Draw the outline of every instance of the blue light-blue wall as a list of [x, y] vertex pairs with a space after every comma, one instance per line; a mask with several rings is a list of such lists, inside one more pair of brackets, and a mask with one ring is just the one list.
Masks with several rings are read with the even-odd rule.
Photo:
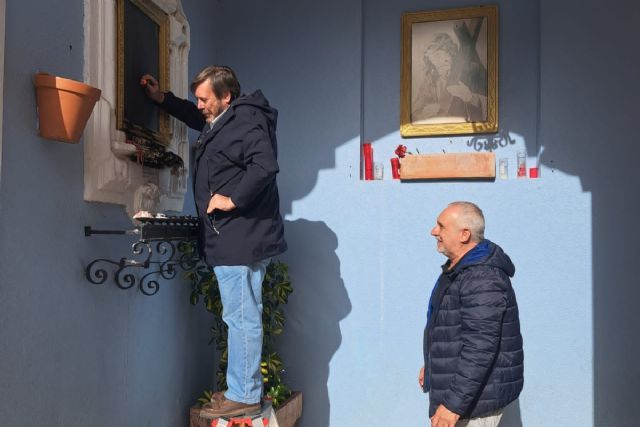
[[[503, 426], [634, 426], [640, 414], [632, 399], [640, 385], [638, 327], [633, 306], [640, 296], [634, 266], [637, 242], [636, 137], [639, 62], [633, 26], [640, 18], [637, 5], [628, 0], [612, 5], [594, 1], [560, 0], [500, 0], [499, 127], [515, 141], [495, 154], [510, 159], [511, 179], [492, 182], [401, 183], [389, 179], [388, 159], [399, 142], [421, 152], [470, 151], [465, 137], [402, 140], [399, 135], [400, 17], [402, 12], [475, 5], [470, 2], [399, 0], [325, 1], [183, 0], [192, 31], [191, 74], [212, 62], [234, 66], [246, 92], [260, 87], [279, 111], [280, 181], [290, 251], [282, 258], [289, 264], [294, 287], [282, 344], [289, 383], [306, 395], [302, 427], [399, 424], [426, 426], [426, 399], [417, 386], [427, 299], [442, 259], [428, 233], [438, 213], [450, 200], [475, 200], [485, 210], [488, 237], [503, 246], [518, 267], [514, 282], [520, 306], [525, 344], [525, 389], [518, 404], [508, 411]], [[0, 190], [0, 424], [70, 426], [186, 425], [185, 410], [211, 377], [205, 315], [187, 305], [188, 291], [177, 283], [164, 284], [159, 294], [150, 298], [106, 286], [93, 288], [83, 279], [83, 267], [90, 258], [121, 256], [125, 244], [110, 237], [83, 238], [81, 226], [126, 227], [128, 221], [119, 207], [82, 202], [82, 147], [44, 141], [36, 136], [32, 73], [41, 70], [82, 79], [82, 8], [78, 1], [46, 2], [32, 0], [7, 4], [3, 154]], [[385, 181], [360, 182], [359, 145], [364, 139], [373, 141], [376, 159], [385, 162]], [[515, 152], [526, 148], [531, 163], [540, 158], [540, 180], [513, 179]]]
[[[582, 190], [591, 194], [591, 240], [592, 298], [594, 427], [636, 425], [640, 414], [640, 408], [635, 403], [635, 394], [640, 386], [640, 344], [640, 323], [637, 318], [637, 302], [640, 298], [637, 274], [637, 246], [640, 236], [637, 220], [640, 205], [636, 185], [637, 160], [640, 150], [637, 140], [640, 87], [636, 81], [640, 71], [640, 57], [634, 53], [638, 48], [637, 38], [631, 36], [640, 18], [640, 7], [634, 2], [627, 0], [611, 3], [595, 1], [584, 2], [564, 0], [560, 2], [541, 0], [542, 83], [541, 88], [542, 122], [541, 137], [548, 149], [543, 155], [543, 161], [579, 178]], [[564, 339], [571, 342], [574, 336], [567, 334]], [[573, 221], [570, 216], [562, 222]], [[579, 353], [572, 358], [578, 361]]]
[[[562, 426], [630, 425], [639, 412], [628, 407], [638, 383], [638, 368], [630, 361], [638, 356], [637, 327], [632, 317], [636, 281], [631, 265], [621, 261], [634, 253], [639, 231], [630, 226], [635, 209], [615, 209], [616, 203], [638, 208], [636, 199], [627, 197], [634, 155], [638, 154], [630, 115], [636, 113], [637, 87], [631, 74], [638, 72], [638, 60], [629, 56], [636, 44], [621, 35], [638, 14], [630, 2], [610, 10], [593, 2], [499, 1], [500, 27], [500, 130], [515, 141], [495, 153], [510, 160], [511, 180], [491, 182], [398, 183], [389, 179], [388, 161], [399, 142], [421, 152], [470, 151], [467, 137], [402, 140], [399, 135], [400, 17], [402, 12], [475, 5], [464, 1], [261, 2], [221, 0], [218, 37], [221, 41], [216, 61], [234, 66], [247, 92], [259, 86], [280, 110], [280, 178], [290, 251], [284, 258], [290, 264], [295, 290], [288, 312], [289, 322], [283, 339], [290, 383], [305, 392], [304, 426], [381, 425], [381, 420], [402, 418], [407, 425], [426, 425], [426, 398], [417, 391], [416, 375], [421, 363], [421, 344], [427, 298], [442, 260], [428, 234], [435, 218], [448, 201], [463, 199], [475, 201], [485, 210], [488, 237], [501, 244], [517, 264], [514, 283], [520, 303], [526, 356], [525, 388], [519, 403], [507, 412], [505, 426]], [[376, 160], [384, 161], [387, 177], [382, 183], [359, 181], [359, 144], [364, 140], [373, 141]], [[540, 180], [514, 180], [516, 150], [526, 149], [530, 165], [540, 162]], [[610, 214], [617, 220], [617, 232], [605, 232]], [[597, 85], [612, 62], [617, 73]], [[615, 158], [625, 167], [615, 168]]]
[[[83, 2], [75, 0], [47, 1], [7, 1], [4, 91], [4, 120], [0, 190], [0, 427], [35, 425], [63, 427], [97, 426], [104, 427], [176, 426], [188, 425], [188, 409], [204, 388], [211, 386], [214, 364], [213, 348], [208, 346], [210, 318], [189, 304], [189, 287], [178, 280], [162, 284], [158, 295], [146, 297], [134, 289], [123, 291], [110, 282], [100, 286], [91, 285], [84, 277], [84, 268], [92, 259], [131, 256], [131, 238], [117, 236], [84, 237], [83, 226], [90, 225], [99, 229], [120, 229], [132, 227], [121, 206], [83, 202], [83, 144], [65, 144], [38, 138], [36, 129], [35, 92], [31, 79], [34, 72], [43, 71], [82, 81], [83, 65]], [[201, 1], [197, 10], [190, 10], [193, 31], [203, 37], [208, 33], [200, 13], [211, 13], [211, 7]], [[193, 49], [193, 58], [204, 58], [208, 47], [198, 43]], [[200, 68], [203, 62], [194, 60], [190, 68]]]

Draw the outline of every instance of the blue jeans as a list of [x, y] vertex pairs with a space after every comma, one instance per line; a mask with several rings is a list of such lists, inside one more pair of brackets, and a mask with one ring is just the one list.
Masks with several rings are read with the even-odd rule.
[[262, 284], [270, 258], [247, 266], [215, 266], [214, 270], [219, 286], [223, 308], [223, 321], [228, 325], [228, 354], [227, 383], [228, 389], [225, 393], [226, 398], [233, 401], [251, 404], [259, 402], [262, 394], [263, 383], [260, 368], [263, 335], [262, 324]]

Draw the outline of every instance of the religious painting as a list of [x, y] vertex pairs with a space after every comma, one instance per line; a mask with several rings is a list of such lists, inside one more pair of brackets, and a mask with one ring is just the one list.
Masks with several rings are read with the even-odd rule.
[[498, 61], [497, 6], [489, 5], [467, 8], [422, 12], [404, 13], [402, 19], [401, 119], [400, 131], [403, 137], [488, 133], [497, 132], [498, 126], [497, 71]]
[[170, 141], [169, 128], [169, 117], [166, 112], [156, 107], [146, 96], [140, 82], [140, 77], [149, 73], [158, 79], [161, 90], [168, 90], [169, 78], [169, 16], [152, 1], [146, 0], [117, 0], [117, 84], [116, 109], [117, 129], [123, 131], [130, 137], [134, 137], [164, 146], [168, 146]]

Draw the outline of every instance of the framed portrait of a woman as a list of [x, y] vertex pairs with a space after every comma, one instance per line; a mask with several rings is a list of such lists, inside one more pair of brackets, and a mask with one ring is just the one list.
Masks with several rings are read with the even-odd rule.
[[498, 91], [497, 87], [498, 63], [497, 6], [489, 5], [476, 7], [434, 11], [404, 13], [402, 19], [401, 119], [400, 131], [403, 137], [490, 133], [498, 132]]

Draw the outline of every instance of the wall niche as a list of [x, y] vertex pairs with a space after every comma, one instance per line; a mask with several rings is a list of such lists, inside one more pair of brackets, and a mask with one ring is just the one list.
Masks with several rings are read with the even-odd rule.
[[[161, 113], [158, 109], [141, 104], [140, 96], [134, 74], [148, 72], [157, 76], [163, 90], [170, 90], [180, 97], [188, 98], [188, 56], [190, 45], [190, 28], [179, 0], [84, 0], [84, 82], [101, 89], [102, 94], [84, 131], [84, 199], [88, 201], [112, 203], [124, 205], [129, 216], [140, 210], [155, 212], [182, 211], [187, 187], [189, 164], [189, 150], [187, 130], [184, 124]], [[146, 31], [143, 37], [149, 40], [149, 50], [140, 41], [141, 34], [126, 29], [131, 16], [139, 21], [131, 29], [142, 28]], [[132, 53], [140, 52], [141, 57], [131, 62]], [[129, 14], [125, 20], [123, 13]]]

